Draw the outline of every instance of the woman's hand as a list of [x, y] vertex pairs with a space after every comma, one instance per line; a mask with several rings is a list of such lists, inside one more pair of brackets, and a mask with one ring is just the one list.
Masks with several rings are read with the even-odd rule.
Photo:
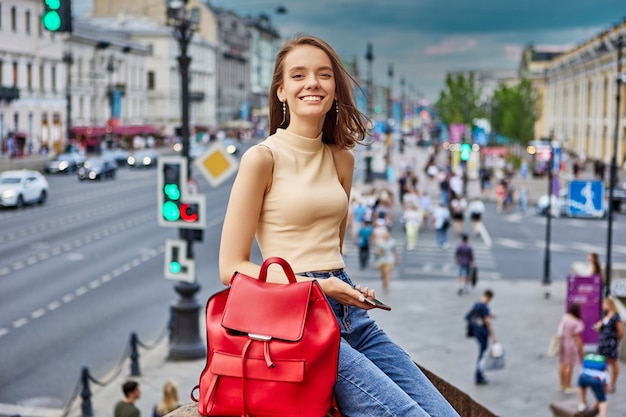
[[362, 289], [360, 285], [355, 288], [335, 277], [329, 277], [331, 278], [318, 280], [319, 284], [326, 296], [332, 298], [340, 303], [345, 305], [354, 306], [368, 310], [375, 307], [365, 301], [365, 297], [375, 298], [375, 292], [366, 287]]

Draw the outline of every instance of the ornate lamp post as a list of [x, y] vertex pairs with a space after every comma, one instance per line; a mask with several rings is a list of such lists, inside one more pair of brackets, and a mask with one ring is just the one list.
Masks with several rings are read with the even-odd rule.
[[[171, 306], [171, 326], [169, 359], [194, 359], [204, 357], [206, 353], [206, 349], [199, 335], [199, 318], [200, 306], [193, 295], [201, 289], [196, 279], [193, 283], [179, 282], [175, 285], [175, 291], [181, 296], [177, 304]], [[167, 0], [167, 24], [173, 28], [173, 33], [179, 44], [180, 53], [178, 60], [181, 79], [181, 119], [182, 155], [189, 160], [189, 138], [190, 134], [189, 121], [189, 106], [190, 102], [189, 85], [189, 68], [191, 60], [188, 54], [188, 47], [194, 32], [198, 29], [200, 21], [200, 8], [193, 8], [188, 12], [185, 7], [187, 0]], [[193, 259], [193, 241], [202, 239], [202, 230], [180, 228], [179, 232], [180, 238], [187, 241], [187, 259]], [[189, 179], [190, 178], [191, 164], [187, 163]]]

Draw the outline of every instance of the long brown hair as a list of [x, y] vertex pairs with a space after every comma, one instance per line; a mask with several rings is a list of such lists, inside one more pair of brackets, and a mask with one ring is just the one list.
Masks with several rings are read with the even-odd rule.
[[367, 135], [368, 118], [356, 108], [353, 93], [353, 87], [360, 88], [356, 80], [348, 73], [338, 55], [328, 43], [316, 37], [308, 35], [297, 35], [296, 37], [286, 42], [276, 56], [275, 68], [269, 94], [269, 101], [270, 135], [275, 133], [279, 127], [287, 127], [290, 122], [288, 111], [285, 117], [285, 123], [283, 123], [283, 103], [278, 99], [277, 90], [283, 84], [284, 70], [283, 66], [286, 55], [298, 46], [307, 45], [316, 47], [324, 51], [331, 61], [336, 85], [335, 95], [338, 112], [334, 106], [327, 112], [322, 131], [322, 142], [329, 144], [335, 144], [342, 148], [351, 149], [359, 142], [363, 141]]
[[602, 277], [602, 268], [600, 263], [599, 256], [597, 253], [593, 252], [589, 254], [591, 260], [592, 268], [592, 274], [595, 275], [601, 275]]

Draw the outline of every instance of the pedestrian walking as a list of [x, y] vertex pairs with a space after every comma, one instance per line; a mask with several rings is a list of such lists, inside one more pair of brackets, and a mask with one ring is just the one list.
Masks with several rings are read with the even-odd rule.
[[370, 220], [366, 220], [363, 224], [359, 231], [358, 239], [359, 255], [359, 265], [361, 270], [364, 270], [368, 266], [370, 255], [370, 250], [371, 242], [372, 238], [373, 228], [372, 224]]
[[432, 219], [433, 227], [435, 228], [437, 245], [440, 249], [445, 249], [448, 247], [447, 238], [448, 229], [450, 225], [450, 213], [447, 207], [446, 207], [440, 202], [436, 204], [434, 210], [433, 208]]
[[403, 212], [403, 220], [406, 238], [406, 246], [407, 250], [414, 250], [417, 244], [419, 234], [419, 230], [423, 222], [424, 216], [422, 211], [415, 202], [410, 202]]
[[468, 205], [468, 210], [472, 224], [472, 232], [474, 236], [478, 236], [482, 229], [482, 216], [485, 211], [485, 206], [482, 200], [478, 198], [474, 198]]
[[375, 246], [375, 253], [377, 266], [380, 271], [381, 279], [384, 293], [387, 294], [389, 291], [389, 287], [394, 266], [399, 263], [399, 259], [396, 247], [396, 243], [389, 232], [385, 231], [382, 235], [377, 238]]
[[119, 401], [114, 408], [114, 417], [140, 417], [140, 411], [134, 404], [136, 400], [140, 398], [141, 394], [139, 383], [135, 381], [126, 381], [122, 386], [122, 391], [124, 395], [124, 399]]
[[476, 302], [470, 311], [466, 314], [465, 318], [469, 324], [473, 335], [476, 339], [478, 344], [478, 357], [474, 376], [475, 384], [480, 385], [484, 385], [488, 384], [488, 380], [484, 377], [484, 359], [489, 346], [489, 342], [496, 343], [491, 321], [495, 317], [490, 313], [489, 304], [495, 295], [491, 290], [487, 289], [483, 294], [480, 301]]
[[460, 296], [465, 292], [469, 292], [471, 271], [475, 264], [473, 249], [469, 243], [467, 234], [463, 234], [461, 237], [461, 242], [457, 247], [455, 253], [455, 260], [458, 270], [458, 288], [457, 292]]
[[522, 182], [519, 187], [519, 199], [520, 209], [522, 213], [526, 213], [528, 207], [528, 203], [529, 191], [528, 185], [526, 182]]
[[592, 390], [597, 401], [596, 406], [599, 412], [600, 417], [607, 417], [607, 409], [608, 407], [606, 395], [606, 383], [608, 376], [606, 370], [606, 364], [605, 359], [602, 355], [586, 354], [582, 362], [582, 370], [578, 379], [578, 411], [581, 412], [587, 409], [586, 393], [588, 386]]
[[464, 225], [465, 211], [467, 208], [467, 201], [460, 195], [454, 194], [450, 202], [450, 210], [451, 216], [453, 220], [453, 224], [455, 233], [459, 236], [462, 234]]

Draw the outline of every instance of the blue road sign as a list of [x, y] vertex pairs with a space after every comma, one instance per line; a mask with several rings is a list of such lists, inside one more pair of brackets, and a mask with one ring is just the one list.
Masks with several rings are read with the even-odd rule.
[[603, 217], [605, 212], [604, 201], [604, 186], [602, 181], [590, 180], [576, 180], [569, 182], [569, 198], [567, 211], [569, 216], [576, 217]]

